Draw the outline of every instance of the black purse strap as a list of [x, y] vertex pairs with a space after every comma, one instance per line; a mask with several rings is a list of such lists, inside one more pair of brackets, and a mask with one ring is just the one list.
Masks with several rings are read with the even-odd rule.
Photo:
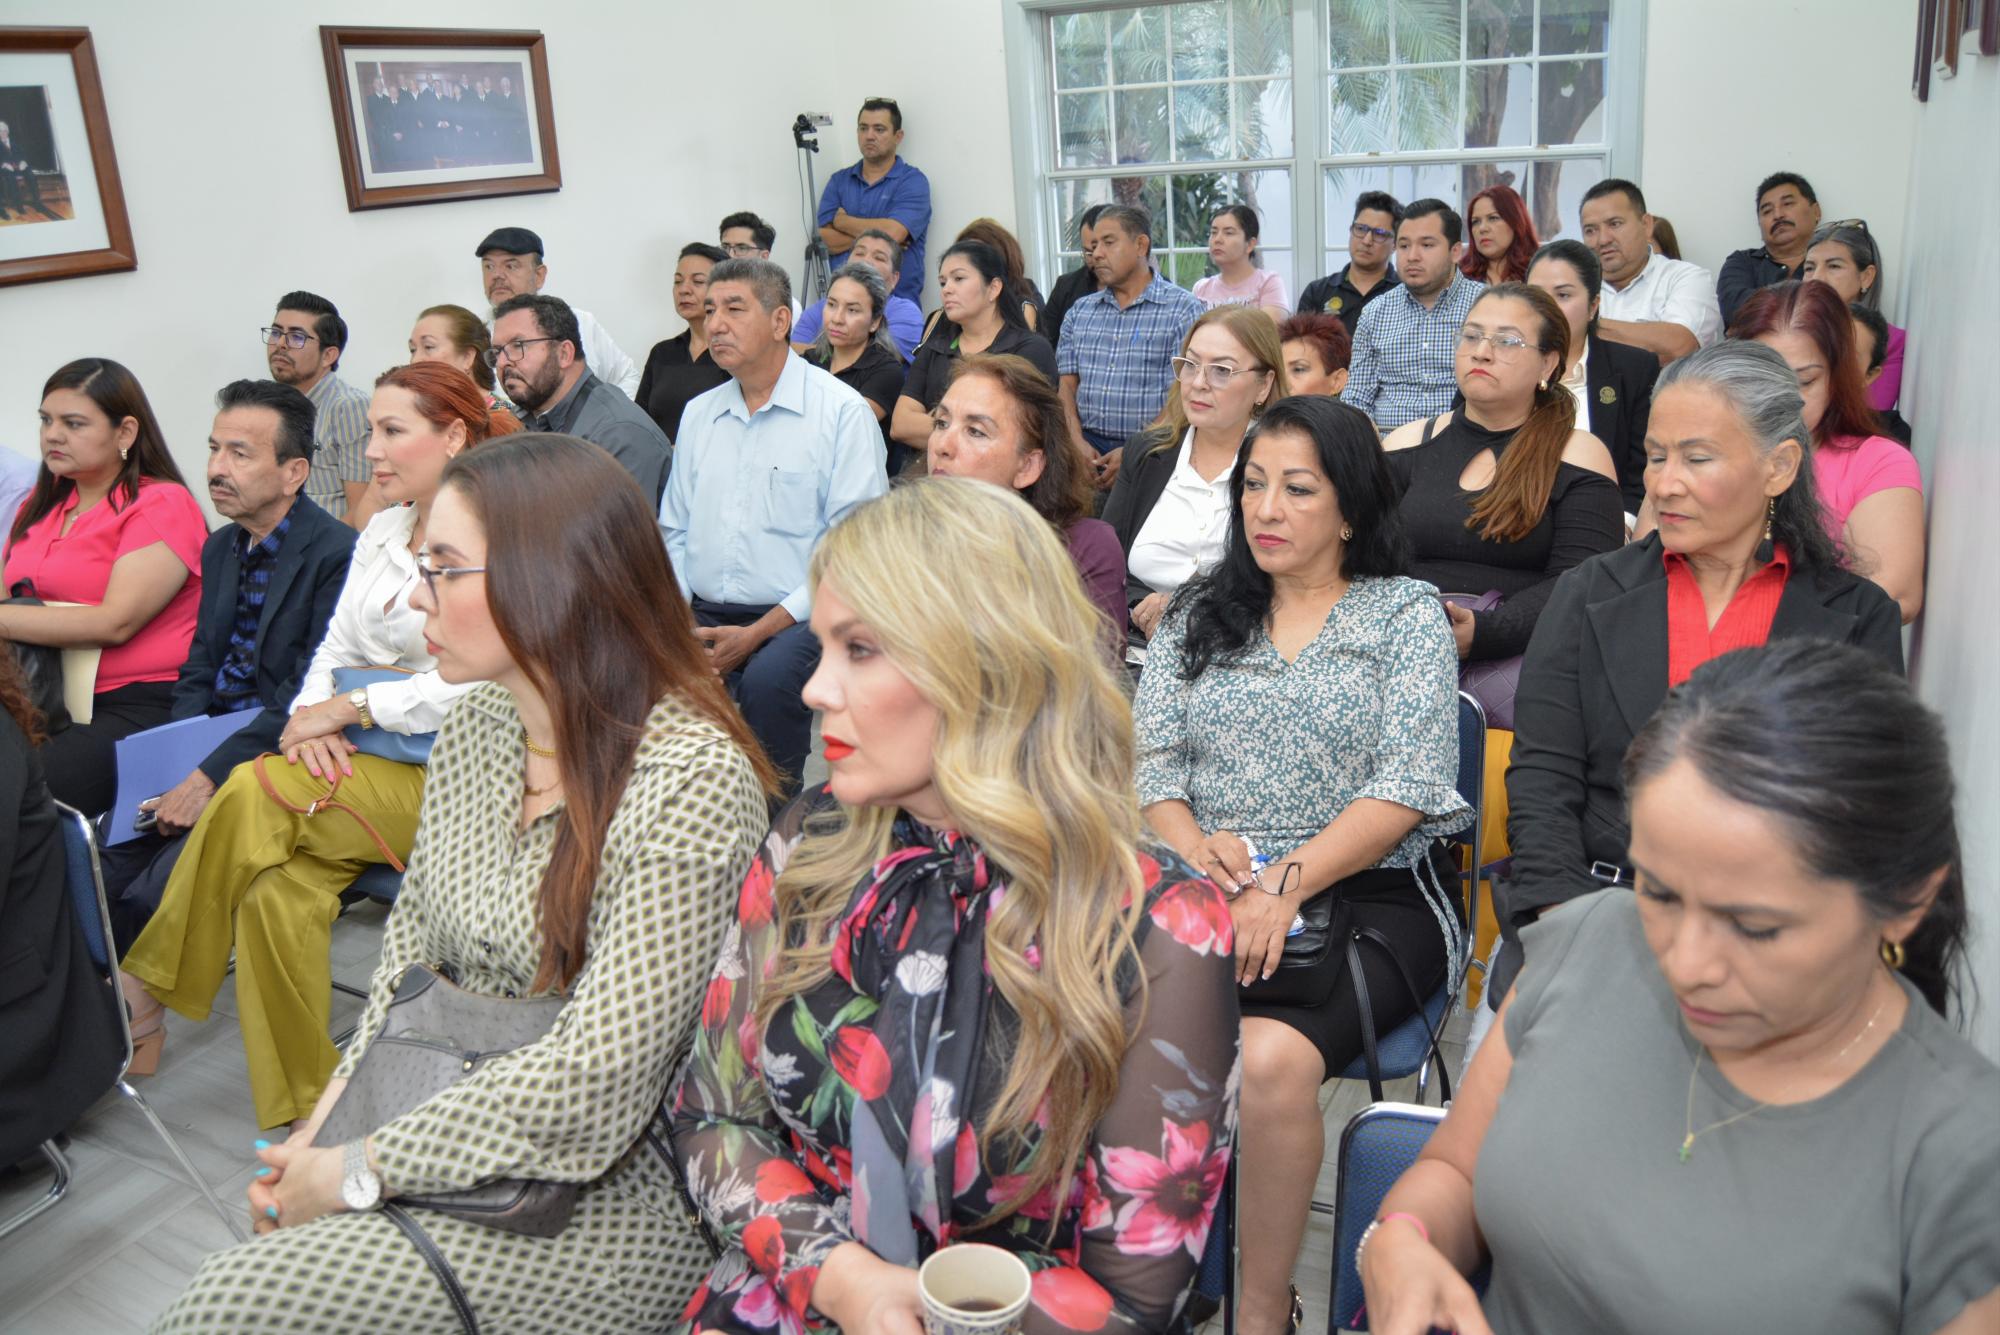
[[1372, 1001], [1361, 965], [1359, 943], [1366, 939], [1387, 955], [1415, 1008], [1414, 1013], [1423, 1027], [1428, 1041], [1426, 1061], [1435, 1062], [1440, 1086], [1441, 1102], [1448, 1104], [1452, 1097], [1449, 1078], [1439, 1052], [1440, 1035], [1432, 1026], [1424, 1008], [1425, 999], [1416, 986], [1403, 960], [1388, 937], [1373, 927], [1363, 925], [1349, 934], [1345, 946], [1347, 969], [1355, 993], [1372, 1102], [1384, 1101]]
[[452, 1266], [424, 1229], [404, 1207], [390, 1201], [381, 1207], [383, 1213], [409, 1238], [426, 1264], [439, 1281], [461, 1324], [466, 1335], [478, 1335], [479, 1327], [474, 1310]]

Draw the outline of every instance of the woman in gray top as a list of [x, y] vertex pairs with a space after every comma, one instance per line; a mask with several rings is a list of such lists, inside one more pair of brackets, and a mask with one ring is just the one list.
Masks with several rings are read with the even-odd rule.
[[[1946, 1021], [1963, 955], [1966, 905], [1944, 728], [1898, 676], [1849, 646], [1801, 638], [1721, 656], [1694, 672], [1632, 743], [1625, 764], [1637, 893], [1612, 888], [1561, 907], [1524, 932], [1528, 963], [1446, 1121], [1389, 1196], [1358, 1249], [1372, 1330], [1394, 1335], [1447, 1325], [1463, 1332], [1618, 1330], [1636, 1335], [1694, 1330], [1811, 1331], [1821, 1335], [1968, 1335], [2000, 1329], [2000, 1072]], [[1464, 1279], [1490, 1251], [1494, 1275], [1482, 1308]]]

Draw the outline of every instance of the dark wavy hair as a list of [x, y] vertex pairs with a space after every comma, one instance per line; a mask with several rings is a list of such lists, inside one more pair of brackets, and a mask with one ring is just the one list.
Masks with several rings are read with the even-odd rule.
[[[49, 377], [42, 390], [43, 399], [56, 390], [73, 390], [88, 396], [115, 428], [129, 417], [136, 423], [136, 436], [105, 501], [116, 511], [136, 501], [142, 478], [186, 485], [170, 454], [153, 410], [136, 377], [124, 365], [106, 358], [88, 357], [69, 362]], [[43, 462], [33, 487], [19, 509], [9, 536], [10, 545], [67, 499], [76, 485], [66, 477], [57, 477]]]
[[1768, 813], [1789, 830], [1799, 861], [1817, 877], [1854, 885], [1870, 915], [1885, 922], [1913, 909], [1932, 876], [1945, 872], [1935, 898], [1906, 942], [1903, 973], [1938, 1013], [1949, 1015], [1957, 1001], [1968, 926], [1961, 849], [1954, 814], [1954, 781], [1942, 718], [1921, 703], [1907, 680], [1858, 648], [1803, 636], [1722, 655], [1700, 667], [1669, 696], [1633, 741], [1622, 764], [1627, 797], [1678, 759], [1688, 759], [1706, 783], [1727, 797]]
[[1230, 520], [1222, 556], [1212, 570], [1184, 584], [1170, 605], [1170, 614], [1185, 609], [1187, 619], [1183, 679], [1193, 682], [1209, 668], [1236, 658], [1270, 617], [1274, 582], [1255, 560], [1242, 521], [1242, 501], [1247, 463], [1258, 440], [1283, 432], [1303, 433], [1314, 443], [1320, 468], [1334, 490], [1342, 516], [1354, 532], [1343, 552], [1341, 573], [1344, 578], [1400, 576], [1407, 567], [1409, 549], [1400, 512], [1397, 490], [1374, 424], [1366, 415], [1332, 396], [1300, 395], [1280, 399], [1257, 420], [1246, 434], [1230, 478]]

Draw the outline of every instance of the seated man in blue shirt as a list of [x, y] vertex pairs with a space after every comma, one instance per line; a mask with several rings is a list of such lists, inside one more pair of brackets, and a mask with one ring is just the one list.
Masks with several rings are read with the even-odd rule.
[[[887, 326], [906, 363], [910, 361], [923, 335], [923, 314], [916, 302], [895, 294], [901, 271], [902, 247], [887, 231], [870, 227], [854, 239], [849, 260], [871, 266], [879, 272], [891, 290], [884, 312]], [[823, 298], [804, 311], [791, 333], [793, 348], [803, 353], [821, 333], [825, 302]]]
[[155, 834], [104, 848], [101, 859], [120, 953], [131, 944], [156, 909], [185, 837], [231, 769], [263, 752], [274, 751], [311, 656], [319, 645], [343, 586], [358, 533], [302, 494], [313, 455], [315, 408], [297, 388], [276, 382], [240, 380], [222, 389], [209, 441], [208, 488], [215, 509], [230, 521], [207, 537], [201, 556], [202, 585], [196, 629], [172, 696], [175, 720], [258, 709], [258, 716], [222, 743], [175, 787], [143, 806], [156, 816]]
[[857, 138], [862, 160], [831, 175], [824, 187], [817, 216], [818, 231], [836, 269], [852, 255], [855, 240], [870, 229], [879, 229], [904, 246], [908, 263], [902, 266], [893, 294], [914, 302], [919, 299], [925, 279], [925, 248], [931, 213], [931, 191], [925, 175], [896, 156], [904, 135], [900, 108], [892, 98], [869, 98], [858, 113]]
[[808, 624], [813, 591], [807, 580], [807, 562], [821, 535], [853, 507], [886, 491], [885, 446], [875, 416], [859, 393], [791, 352], [790, 282], [781, 266], [764, 259], [730, 259], [712, 269], [704, 303], [710, 355], [732, 380], [691, 400], [684, 412], [660, 513], [664, 541], [683, 594], [689, 598], [714, 670], [725, 679], [749, 725], [795, 794], [810, 747], [811, 715], [801, 691], [818, 664], [818, 643]]
[[1366, 304], [1354, 330], [1350, 378], [1340, 397], [1348, 404], [1369, 414], [1384, 437], [1407, 422], [1448, 412], [1457, 394], [1455, 351], [1466, 315], [1486, 284], [1464, 276], [1457, 264], [1463, 254], [1461, 217], [1440, 199], [1420, 199], [1408, 205], [1395, 227], [1396, 260], [1402, 283]]

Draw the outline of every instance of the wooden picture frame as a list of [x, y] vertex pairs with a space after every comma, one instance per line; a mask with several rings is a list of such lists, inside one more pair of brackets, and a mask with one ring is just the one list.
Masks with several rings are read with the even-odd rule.
[[1981, 56], [1991, 57], [2000, 54], [2000, 0], [1978, 0], [1980, 10], [1978, 36], [1978, 51]]
[[1966, 6], [1978, 0], [1937, 0], [1934, 22], [1935, 38], [1933, 53], [1934, 74], [1940, 79], [1954, 78], [1957, 72], [1961, 39], [1966, 26], [1965, 20]]
[[0, 122], [8, 123], [9, 142], [0, 152], [0, 287], [136, 269], [137, 260], [90, 30], [86, 27], [0, 27]]
[[320, 34], [349, 211], [556, 191], [562, 186], [545, 42], [537, 31], [321, 26]]
[[1939, 14], [1943, 0], [1917, 0], [1917, 25], [1915, 59], [1912, 88], [1914, 96], [1921, 102], [1927, 102], [1929, 94]]

